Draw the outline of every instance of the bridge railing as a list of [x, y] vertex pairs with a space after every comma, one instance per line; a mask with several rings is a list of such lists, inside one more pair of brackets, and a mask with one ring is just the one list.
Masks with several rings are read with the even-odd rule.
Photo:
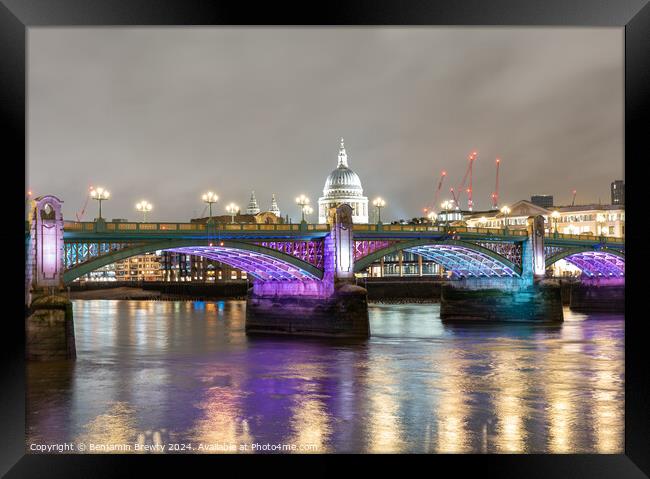
[[[207, 231], [207, 224], [203, 223], [157, 223], [115, 222], [107, 222], [103, 224], [103, 228], [99, 230], [96, 222], [82, 222], [66, 221], [64, 224], [64, 231], [75, 232], [104, 232], [113, 233], [117, 232], [132, 233], [154, 233], [181, 232], [203, 232]], [[329, 231], [329, 225], [325, 224], [308, 224], [304, 225], [296, 224], [259, 224], [239, 223], [227, 224], [219, 223], [215, 225], [215, 230], [220, 231], [306, 231]]]
[[601, 243], [620, 244], [624, 244], [625, 240], [621, 237], [603, 236], [594, 235], [590, 234], [567, 234], [561, 233], [547, 232], [545, 236], [549, 239], [576, 240], [588, 241], [592, 241]]
[[[499, 228], [448, 226], [389, 224], [354, 224], [352, 229], [356, 232], [431, 232], [455, 234], [464, 233], [483, 235], [506, 236], [527, 236], [527, 230], [520, 228]], [[147, 233], [188, 232], [207, 232], [207, 223], [153, 223], [123, 222], [105, 222], [102, 232]], [[329, 224], [272, 224], [238, 223], [218, 223], [214, 226], [216, 231], [239, 231], [243, 232], [252, 231], [260, 232], [271, 231], [329, 231]], [[567, 234], [547, 232], [546, 237], [550, 239], [579, 240], [615, 244], [624, 244], [624, 238], [607, 236]], [[83, 222], [65, 221], [63, 230], [71, 232], [98, 232], [97, 222]]]
[[520, 229], [510, 229], [471, 227], [420, 225], [386, 224], [382, 225], [372, 224], [356, 224], [352, 226], [354, 231], [365, 232], [433, 232], [454, 234], [461, 233], [468, 233], [485, 235], [506, 236], [527, 236], [527, 231]]

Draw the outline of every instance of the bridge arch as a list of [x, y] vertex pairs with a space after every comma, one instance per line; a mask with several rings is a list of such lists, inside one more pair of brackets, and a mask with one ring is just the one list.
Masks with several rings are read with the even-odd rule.
[[625, 272], [625, 256], [623, 252], [611, 249], [602, 250], [591, 248], [583, 247], [581, 248], [568, 248], [558, 253], [547, 258], [545, 262], [547, 268], [551, 266], [558, 261], [563, 259], [583, 271], [584, 274], [590, 277], [623, 277]]
[[322, 279], [323, 271], [307, 262], [288, 254], [269, 248], [250, 243], [222, 240], [177, 239], [179, 240], [162, 240], [133, 246], [102, 255], [75, 266], [64, 272], [63, 279], [66, 284], [88, 273], [101, 267], [130, 257], [161, 250], [196, 255], [212, 259], [242, 270], [256, 279], [265, 281], [284, 280], [307, 280]]
[[387, 255], [402, 251], [412, 252], [441, 265], [446, 269], [452, 271], [455, 275], [463, 277], [474, 276], [478, 277], [491, 276], [521, 276], [521, 267], [498, 253], [477, 244], [458, 240], [446, 240], [416, 239], [392, 244], [355, 261], [355, 272], [360, 272], [364, 270], [376, 261]]

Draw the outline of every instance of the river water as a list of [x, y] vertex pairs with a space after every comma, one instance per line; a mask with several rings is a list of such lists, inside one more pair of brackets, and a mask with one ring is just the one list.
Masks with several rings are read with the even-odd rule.
[[565, 323], [556, 326], [519, 324], [450, 326], [440, 322], [438, 304], [370, 304], [371, 339], [359, 342], [277, 337], [247, 337], [244, 332], [245, 301], [179, 302], [76, 300], [73, 305], [78, 359], [74, 362], [29, 363], [27, 374], [27, 452], [62, 443], [73, 443], [74, 452], [135, 452], [147, 449], [160, 452], [254, 452], [277, 451], [314, 452], [482, 452], [623, 453], [624, 442], [624, 316], [582, 315], [565, 309]]

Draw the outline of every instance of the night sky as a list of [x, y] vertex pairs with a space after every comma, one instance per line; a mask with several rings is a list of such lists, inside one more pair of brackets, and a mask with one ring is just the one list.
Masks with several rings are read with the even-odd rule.
[[[155, 205], [150, 220], [185, 221], [202, 213], [201, 193], [211, 189], [221, 196], [214, 213], [225, 214], [225, 205], [233, 201], [244, 210], [253, 189], [263, 210], [267, 210], [274, 192], [283, 215], [300, 218], [293, 198], [304, 192], [316, 203], [328, 173], [336, 167], [339, 137], [344, 136], [351, 168], [358, 173], [369, 200], [381, 195], [387, 202], [382, 219], [412, 218], [431, 205], [441, 169], [449, 172], [441, 199], [449, 198], [448, 187], [460, 184], [470, 151], [479, 151], [474, 172], [474, 209], [488, 209], [495, 180], [495, 157], [501, 157], [500, 202], [507, 205], [536, 193], [555, 195], [556, 204], [570, 204], [572, 189], [577, 189], [577, 203], [609, 202], [609, 183], [623, 177], [623, 28], [271, 28], [30, 28], [28, 35], [28, 185], [36, 195], [53, 194], [64, 200], [64, 216], [70, 220], [82, 208], [89, 184], [109, 188], [113, 198], [103, 205], [103, 217], [139, 219], [134, 203], [145, 198]], [[96, 204], [90, 204], [84, 220], [97, 216]]]

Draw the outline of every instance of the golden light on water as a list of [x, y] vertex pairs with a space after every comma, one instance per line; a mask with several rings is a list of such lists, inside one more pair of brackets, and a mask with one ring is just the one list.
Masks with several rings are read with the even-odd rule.
[[595, 438], [595, 447], [598, 453], [622, 453], [623, 434], [624, 430], [621, 426], [624, 415], [623, 403], [616, 401], [617, 393], [623, 386], [620, 374], [615, 368], [616, 361], [605, 358], [600, 360], [604, 369], [598, 369], [595, 373], [593, 400], [593, 426]]
[[557, 347], [549, 350], [543, 359], [552, 372], [544, 381], [548, 406], [548, 444], [549, 452], [556, 453], [577, 453], [574, 434], [576, 430], [575, 418], [577, 398], [571, 385], [579, 383], [581, 378], [577, 368], [578, 362], [583, 360], [584, 339], [580, 329], [568, 327], [562, 329], [561, 337]]
[[525, 452], [527, 435], [523, 422], [526, 412], [524, 400], [527, 394], [526, 381], [524, 375], [520, 370], [524, 358], [517, 352], [518, 348], [509, 343], [494, 350], [494, 361], [496, 393], [494, 398], [497, 424], [497, 433], [495, 439], [496, 451], [510, 453], [518, 453]]
[[[239, 451], [240, 444], [250, 444], [254, 441], [251, 436], [248, 421], [242, 413], [241, 406], [241, 398], [237, 393], [240, 389], [239, 371], [220, 364], [218, 368], [207, 368], [202, 375], [203, 382], [209, 385], [205, 395], [193, 406], [201, 411], [201, 417], [195, 423], [188, 435], [192, 441], [209, 445], [215, 445], [214, 449], [202, 452], [220, 453], [251, 452], [253, 451]], [[234, 451], [229, 449], [235, 447]]]
[[400, 423], [398, 411], [399, 405], [395, 398], [397, 392], [394, 388], [396, 383], [395, 370], [387, 361], [378, 358], [370, 360], [367, 379], [373, 390], [370, 395], [369, 410], [370, 414], [367, 437], [368, 443], [368, 451], [375, 453], [397, 453], [403, 451], [406, 447], [402, 435], [402, 427]]
[[[84, 432], [75, 439], [76, 444], [82, 443], [86, 445], [94, 444], [107, 446], [108, 450], [88, 450], [84, 452], [92, 453], [113, 453], [117, 451], [109, 449], [112, 447], [119, 447], [128, 444], [132, 444], [138, 435], [135, 424], [135, 410], [125, 402], [115, 402], [109, 406], [105, 412], [96, 416], [84, 426]], [[127, 453], [133, 451], [125, 450], [120, 450], [116, 452], [122, 452]]]
[[327, 441], [331, 432], [329, 424], [330, 419], [323, 401], [314, 397], [303, 398], [295, 403], [292, 409], [293, 416], [291, 423], [294, 432], [289, 442], [301, 446], [313, 446], [314, 450], [303, 450], [297, 452], [316, 453], [321, 453], [328, 452]]
[[440, 391], [438, 409], [436, 413], [438, 419], [437, 423], [438, 439], [436, 452], [445, 453], [452, 453], [469, 452], [470, 448], [469, 439], [467, 432], [468, 407], [466, 401], [466, 392], [471, 389], [469, 378], [464, 373], [468, 361], [459, 357], [460, 352], [452, 354], [441, 356], [439, 367], [442, 372], [439, 382]]

